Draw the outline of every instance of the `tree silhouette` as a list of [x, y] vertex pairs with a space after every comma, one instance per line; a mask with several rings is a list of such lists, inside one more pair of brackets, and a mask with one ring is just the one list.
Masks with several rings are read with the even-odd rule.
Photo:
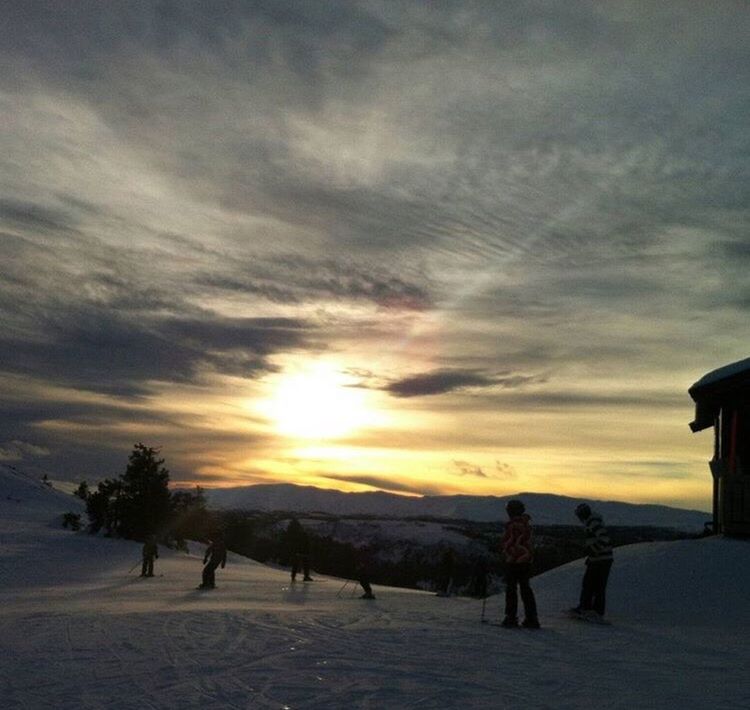
[[121, 480], [105, 479], [99, 482], [96, 491], [89, 494], [86, 500], [86, 510], [90, 522], [89, 529], [91, 533], [95, 533], [104, 528], [107, 534], [119, 533], [119, 522], [120, 518], [119, 501], [121, 490]]
[[82, 480], [79, 485], [74, 492], [74, 495], [85, 502], [90, 494], [90, 490], [87, 481]]
[[165, 460], [157, 458], [158, 450], [138, 442], [131, 453], [125, 473], [121, 478], [121, 489], [119, 499], [119, 524], [117, 532], [124, 537], [144, 541], [148, 536], [158, 533], [167, 523], [170, 511], [169, 472], [163, 465]]

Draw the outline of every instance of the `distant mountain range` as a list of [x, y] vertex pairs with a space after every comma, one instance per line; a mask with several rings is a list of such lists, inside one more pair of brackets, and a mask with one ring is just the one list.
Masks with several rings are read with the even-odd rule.
[[[501, 497], [460, 495], [411, 497], [383, 492], [347, 493], [335, 490], [289, 484], [262, 484], [249, 486], [206, 490], [210, 507], [217, 509], [280, 511], [342, 515], [362, 515], [399, 518], [412, 517], [428, 517], [470, 520], [484, 522], [506, 519], [505, 504], [512, 498], [522, 498], [534, 523], [542, 525], [563, 524], [573, 525], [578, 524], [573, 512], [582, 499], [550, 494], [524, 493]], [[702, 530], [705, 522], [711, 519], [710, 513], [658, 505], [633, 504], [624, 502], [587, 500], [611, 525], [668, 527], [688, 531]]]

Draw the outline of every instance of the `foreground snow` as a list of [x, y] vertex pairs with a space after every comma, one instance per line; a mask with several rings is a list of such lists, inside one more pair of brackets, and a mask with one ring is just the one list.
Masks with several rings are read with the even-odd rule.
[[[7, 497], [3, 489], [0, 500], [0, 675], [3, 708], [122, 708], [583, 708], [749, 708], [750, 543], [719, 539], [641, 545], [618, 549], [610, 593], [612, 628], [566, 620], [559, 611], [575, 602], [582, 564], [565, 565], [534, 580], [544, 627], [541, 631], [506, 630], [478, 623], [481, 603], [465, 599], [443, 599], [420, 592], [375, 587], [376, 602], [336, 596], [344, 581], [318, 578], [313, 583], [290, 585], [287, 574], [232, 555], [213, 592], [196, 592], [201, 566], [199, 549], [188, 555], [163, 552], [155, 571], [165, 576], [143, 581], [127, 570], [140, 559], [138, 544], [69, 533], [50, 524], [56, 512], [72, 509], [75, 502], [48, 495]], [[499, 599], [488, 600], [489, 617], [499, 619]]]

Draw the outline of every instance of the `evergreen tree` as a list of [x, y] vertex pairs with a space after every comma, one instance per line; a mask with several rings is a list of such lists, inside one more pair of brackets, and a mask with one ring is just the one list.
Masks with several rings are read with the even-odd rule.
[[170, 509], [169, 473], [163, 465], [165, 460], [157, 458], [158, 450], [138, 442], [131, 453], [125, 473], [121, 478], [121, 489], [118, 503], [119, 523], [117, 531], [121, 536], [132, 539], [142, 540], [163, 530], [169, 521]]
[[84, 501], [86, 501], [90, 493], [89, 487], [87, 481], [83, 480], [74, 492], [74, 495]]
[[108, 535], [119, 532], [121, 482], [118, 480], [106, 479], [98, 483], [97, 490], [89, 494], [86, 500], [86, 510], [90, 522], [89, 529], [91, 533], [96, 533], [103, 527]]
[[200, 486], [196, 486], [195, 491], [179, 490], [172, 493], [170, 501], [171, 514], [170, 533], [176, 542], [178, 547], [184, 547], [186, 537], [201, 540], [208, 538], [212, 523], [211, 518], [206, 506], [207, 505], [205, 495]]

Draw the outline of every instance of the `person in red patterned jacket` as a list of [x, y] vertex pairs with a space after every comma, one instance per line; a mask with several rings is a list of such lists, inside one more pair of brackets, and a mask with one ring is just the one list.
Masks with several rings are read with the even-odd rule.
[[505, 617], [501, 626], [508, 628], [518, 628], [518, 589], [519, 587], [524, 607], [525, 617], [522, 627], [536, 629], [540, 628], [535, 598], [529, 582], [533, 557], [532, 532], [529, 515], [525, 514], [525, 506], [521, 500], [512, 500], [505, 506], [509, 517], [501, 542], [501, 546], [505, 561], [505, 580], [506, 584]]

